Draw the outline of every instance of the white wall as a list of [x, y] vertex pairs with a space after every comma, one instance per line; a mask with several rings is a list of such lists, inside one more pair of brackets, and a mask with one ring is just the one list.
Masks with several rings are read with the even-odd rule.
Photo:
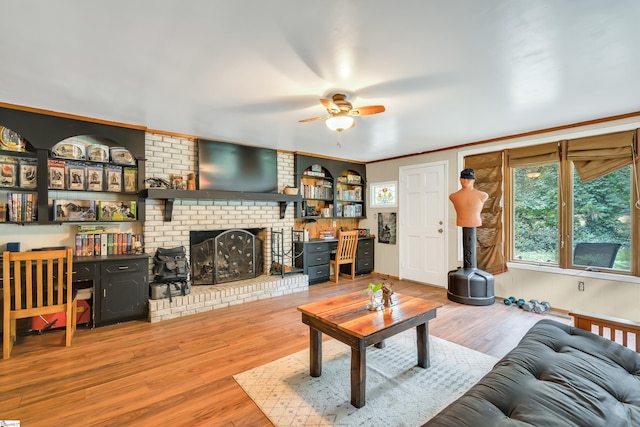
[[[640, 280], [634, 277], [552, 269], [524, 269], [510, 268], [508, 272], [495, 276], [495, 295], [504, 298], [511, 296], [518, 298], [546, 300], [554, 307], [569, 310], [576, 309], [640, 321]], [[636, 128], [640, 127], [640, 121], [637, 117], [627, 119], [595, 124], [501, 141], [489, 144], [483, 144], [373, 163], [367, 165], [367, 179], [369, 183], [392, 181], [398, 181], [400, 167], [442, 161], [448, 162], [448, 185], [451, 193], [459, 188], [458, 176], [462, 166], [462, 160], [465, 155], [476, 153], [493, 151], [510, 147], [535, 144]], [[399, 242], [395, 246], [375, 243], [375, 269], [377, 273], [399, 277]], [[448, 254], [449, 264], [446, 270], [452, 270], [463, 264], [459, 252], [459, 236], [455, 221], [455, 209], [449, 209], [450, 215], [448, 222]], [[384, 210], [367, 208], [367, 219], [361, 222], [361, 227], [377, 231], [377, 213]], [[578, 291], [578, 281], [585, 281], [585, 291]], [[396, 207], [384, 211], [397, 211]]]

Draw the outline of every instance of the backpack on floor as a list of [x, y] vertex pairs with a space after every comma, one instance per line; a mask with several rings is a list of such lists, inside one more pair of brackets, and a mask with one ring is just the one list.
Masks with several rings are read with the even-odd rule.
[[184, 246], [166, 249], [167, 248], [157, 248], [156, 252], [153, 258], [154, 266], [153, 265], [154, 281], [159, 283], [176, 282], [186, 281], [188, 277], [188, 262]]

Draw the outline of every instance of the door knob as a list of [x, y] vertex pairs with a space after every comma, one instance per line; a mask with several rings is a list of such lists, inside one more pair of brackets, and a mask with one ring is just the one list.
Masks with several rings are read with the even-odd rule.
[[441, 228], [437, 230], [439, 231], [438, 232], [442, 234], [443, 233], [443, 229]]

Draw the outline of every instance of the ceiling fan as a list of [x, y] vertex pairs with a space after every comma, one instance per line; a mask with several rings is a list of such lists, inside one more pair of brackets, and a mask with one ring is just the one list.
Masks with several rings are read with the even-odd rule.
[[308, 122], [326, 119], [326, 125], [332, 130], [339, 132], [352, 128], [355, 124], [353, 117], [358, 116], [370, 115], [385, 112], [385, 107], [381, 105], [375, 105], [353, 108], [352, 104], [345, 99], [347, 95], [340, 93], [336, 93], [332, 95], [332, 99], [320, 99], [320, 103], [326, 108], [329, 115], [300, 120], [299, 122]]

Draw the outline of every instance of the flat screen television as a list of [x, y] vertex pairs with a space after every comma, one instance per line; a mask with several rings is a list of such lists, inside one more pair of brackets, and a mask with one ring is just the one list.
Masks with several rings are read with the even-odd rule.
[[244, 192], [276, 193], [278, 189], [277, 154], [276, 150], [217, 141], [198, 139], [198, 181], [200, 190], [216, 190]]

